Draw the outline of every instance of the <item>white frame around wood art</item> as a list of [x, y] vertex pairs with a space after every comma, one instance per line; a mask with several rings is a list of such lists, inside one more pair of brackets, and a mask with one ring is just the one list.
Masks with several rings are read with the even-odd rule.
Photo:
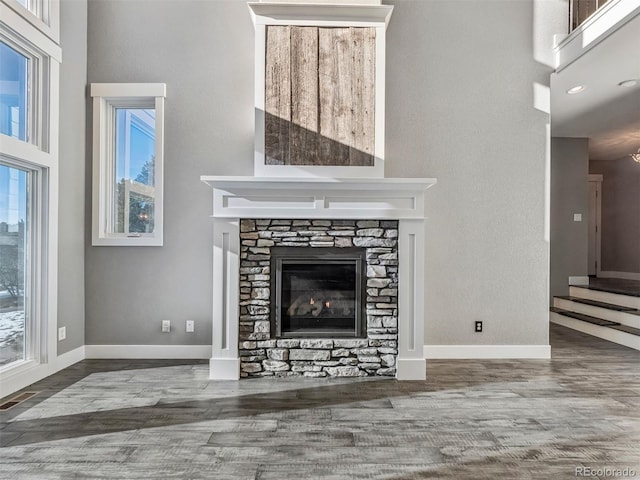
[[[384, 178], [385, 124], [385, 67], [386, 29], [394, 7], [373, 1], [365, 3], [355, 4], [285, 3], [255, 2], [248, 3], [255, 28], [255, 118], [254, 173], [255, 177], [311, 177], [334, 178]], [[372, 27], [376, 29], [375, 141], [373, 166], [323, 166], [265, 165], [265, 69], [266, 29], [268, 25], [335, 27]]]

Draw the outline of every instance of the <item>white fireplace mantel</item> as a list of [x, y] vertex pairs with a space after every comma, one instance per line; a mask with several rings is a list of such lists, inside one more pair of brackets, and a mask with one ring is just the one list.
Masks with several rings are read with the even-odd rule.
[[213, 350], [210, 362], [210, 379], [237, 380], [240, 375], [240, 362], [238, 353], [240, 218], [298, 219], [399, 219], [398, 253], [399, 257], [397, 378], [401, 380], [422, 380], [426, 378], [426, 365], [423, 352], [424, 322], [424, 299], [425, 191], [437, 182], [432, 178], [350, 178], [346, 179], [308, 178], [202, 176], [201, 180], [213, 188], [214, 251], [213, 258]]
[[214, 190], [213, 217], [220, 218], [320, 218], [343, 219], [424, 219], [424, 191], [436, 183], [435, 179], [425, 178], [409, 179], [405, 178], [353, 179], [311, 178], [300, 177], [292, 178], [264, 177], [228, 177], [202, 176], [201, 180], [210, 185]]

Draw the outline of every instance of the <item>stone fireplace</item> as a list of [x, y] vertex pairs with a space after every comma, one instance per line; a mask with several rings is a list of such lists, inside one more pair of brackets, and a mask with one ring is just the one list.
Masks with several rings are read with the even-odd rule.
[[245, 219], [240, 221], [239, 334], [240, 376], [283, 376], [300, 375], [316, 377], [341, 376], [394, 375], [398, 341], [398, 220], [341, 220]]
[[[424, 325], [424, 293], [425, 191], [437, 182], [433, 179], [348, 179], [203, 176], [201, 180], [213, 187], [213, 352], [210, 364], [211, 379], [238, 379], [242, 376], [281, 376], [286, 375], [331, 376], [385, 375], [407, 380], [425, 379], [426, 371], [423, 349]], [[364, 313], [366, 321], [360, 333], [324, 336], [315, 333], [308, 336], [280, 335], [274, 329], [271, 291], [274, 280], [272, 252], [280, 248], [330, 252], [355, 248], [364, 250]], [[299, 285], [296, 291], [301, 294], [303, 290], [332, 290], [330, 282], [313, 286], [313, 276], [307, 286]], [[350, 298], [345, 295], [341, 302], [346, 305]]]

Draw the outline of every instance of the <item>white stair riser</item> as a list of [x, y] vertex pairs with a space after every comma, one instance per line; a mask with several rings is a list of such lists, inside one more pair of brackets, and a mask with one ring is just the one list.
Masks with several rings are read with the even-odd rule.
[[623, 345], [636, 350], [640, 350], [640, 336], [630, 334], [609, 328], [603, 327], [579, 320], [564, 316], [554, 312], [550, 312], [550, 322], [557, 324], [597, 337], [604, 339], [617, 344]]
[[583, 288], [575, 286], [570, 286], [570, 296], [593, 300], [597, 301], [639, 309], [640, 309], [640, 297], [631, 296]]
[[640, 329], [640, 316], [618, 311], [608, 309], [589, 305], [558, 298], [554, 298], [554, 306], [566, 310], [587, 315], [606, 320], [608, 320], [625, 325]]

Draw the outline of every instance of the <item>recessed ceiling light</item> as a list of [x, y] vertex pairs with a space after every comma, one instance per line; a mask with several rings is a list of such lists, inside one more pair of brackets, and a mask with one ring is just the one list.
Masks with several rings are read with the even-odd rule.
[[638, 79], [631, 79], [623, 81], [619, 83], [618, 82], [618, 86], [623, 87], [633, 87], [637, 85], [638, 83]]
[[567, 90], [567, 93], [571, 95], [576, 94], [583, 92], [586, 88], [584, 85], [577, 85]]

